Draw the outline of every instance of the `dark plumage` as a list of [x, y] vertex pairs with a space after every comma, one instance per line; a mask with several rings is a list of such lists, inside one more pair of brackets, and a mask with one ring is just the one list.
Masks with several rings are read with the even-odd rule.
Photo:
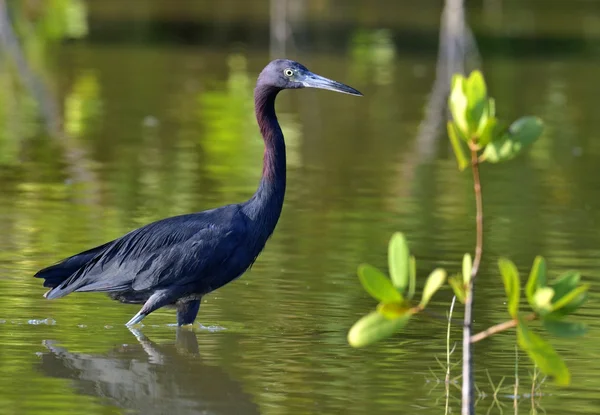
[[146, 225], [110, 242], [68, 258], [57, 264], [39, 271], [35, 276], [44, 279], [44, 286], [52, 288], [44, 296], [49, 299], [60, 298], [72, 292], [107, 292], [114, 299], [126, 303], [144, 304], [142, 308], [126, 325], [136, 324], [153, 311], [164, 306], [176, 306], [178, 326], [193, 323], [198, 313], [201, 297], [239, 277], [252, 265], [275, 228], [282, 209], [286, 183], [286, 166], [284, 138], [277, 120], [274, 107], [275, 98], [281, 90], [308, 87], [326, 89], [361, 96], [358, 90], [314, 74], [301, 64], [288, 60], [274, 60], [267, 65], [259, 75], [254, 95], [256, 116], [265, 145], [262, 177], [257, 191], [248, 201], [201, 212], [168, 218]]

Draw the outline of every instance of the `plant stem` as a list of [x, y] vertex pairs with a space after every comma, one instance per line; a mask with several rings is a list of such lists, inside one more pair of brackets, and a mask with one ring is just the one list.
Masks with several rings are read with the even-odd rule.
[[471, 346], [471, 334], [472, 314], [474, 298], [474, 284], [478, 271], [481, 260], [483, 249], [483, 208], [481, 186], [479, 171], [479, 164], [477, 150], [474, 144], [470, 143], [472, 171], [476, 205], [476, 238], [475, 257], [473, 263], [470, 282], [466, 288], [463, 333], [463, 366], [462, 370], [463, 374], [462, 393], [462, 415], [474, 415], [473, 382], [473, 370]]
[[456, 300], [456, 296], [453, 297], [449, 311], [448, 317], [447, 334], [446, 339], [447, 369], [445, 381], [447, 385], [450, 380], [450, 356], [451, 352], [450, 345], [450, 333], [452, 322], [452, 315]]
[[456, 300], [456, 296], [453, 296], [451, 304], [448, 315], [448, 320], [446, 342], [446, 361], [447, 365], [446, 370], [445, 384], [446, 400], [445, 411], [445, 415], [449, 415], [449, 408], [450, 386], [450, 356], [451, 352], [450, 345], [450, 333], [452, 322], [452, 315]]
[[475, 343], [480, 341], [494, 334], [516, 327], [518, 323], [516, 320], [511, 320], [492, 326], [485, 330], [474, 335], [470, 338], [471, 343]]
[[[517, 320], [510, 320], [505, 322], [494, 325], [485, 330], [474, 335], [470, 339], [471, 343], [475, 343], [480, 341], [494, 334], [516, 327], [518, 323]], [[534, 313], [525, 316], [524, 320], [529, 321], [535, 320], [538, 316]]]
[[518, 350], [518, 346], [515, 342], [515, 380], [513, 396], [513, 406], [515, 413], [515, 415], [518, 415], [518, 396], [519, 386], [518, 365], [519, 355]]
[[536, 413], [535, 408], [536, 407], [535, 402], [535, 394], [537, 375], [538, 375], [537, 364], [535, 364], [534, 367], [534, 371], [532, 383], [531, 392], [531, 403], [532, 413]]
[[474, 280], [478, 273], [478, 270], [481, 262], [483, 246], [483, 206], [479, 168], [479, 164], [476, 148], [471, 148], [472, 169], [473, 175], [474, 187], [476, 206], [476, 238], [475, 257], [473, 263], [471, 275], [471, 292], [474, 292]]

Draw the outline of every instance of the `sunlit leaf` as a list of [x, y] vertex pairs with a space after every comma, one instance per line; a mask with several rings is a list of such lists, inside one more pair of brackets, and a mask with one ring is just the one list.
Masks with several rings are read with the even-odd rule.
[[452, 88], [449, 99], [449, 105], [453, 120], [464, 138], [468, 138], [468, 133], [467, 114], [466, 116], [468, 102], [465, 93], [465, 78], [459, 74], [454, 74], [452, 81]]
[[447, 129], [449, 137], [458, 165], [459, 170], [462, 171], [469, 165], [469, 161], [465, 152], [464, 146], [459, 138], [459, 134], [456, 125], [452, 121], [448, 121], [447, 125]]
[[402, 233], [397, 232], [393, 234], [388, 245], [388, 256], [389, 270], [392, 283], [400, 292], [404, 293], [409, 283], [409, 249], [406, 239]]
[[[454, 73], [451, 79], [451, 90], [453, 90], [458, 87], [462, 90], [464, 90], [463, 86], [465, 81], [466, 81], [465, 76], [460, 73]], [[458, 83], [463, 83], [459, 86], [457, 86], [457, 82]]]
[[466, 285], [470, 284], [472, 269], [472, 261], [471, 257], [469, 253], [465, 253], [463, 257], [462, 266], [462, 273], [464, 285]]
[[446, 270], [439, 268], [433, 271], [429, 276], [425, 284], [420, 305], [424, 308], [429, 302], [431, 298], [439, 289], [443, 285], [446, 278]]
[[396, 319], [389, 319], [376, 311], [363, 317], [355, 323], [349, 332], [347, 338], [350, 345], [354, 347], [363, 347], [389, 337], [407, 324], [412, 314], [408, 313], [401, 317]]
[[377, 269], [367, 264], [361, 264], [358, 269], [358, 275], [361, 283], [366, 291], [374, 298], [379, 301], [387, 303], [402, 302], [403, 298], [399, 292], [395, 288], [387, 277]]
[[544, 258], [538, 255], [535, 259], [530, 272], [528, 281], [526, 287], [526, 294], [529, 304], [534, 308], [534, 295], [538, 288], [546, 287], [546, 264]]
[[409, 284], [407, 297], [409, 300], [413, 298], [415, 293], [416, 287], [416, 259], [414, 256], [410, 256], [409, 263]]
[[482, 144], [481, 136], [485, 129], [488, 128], [488, 122], [490, 119], [488, 115], [488, 110], [487, 105], [488, 104], [484, 103], [482, 111], [479, 117], [479, 120], [477, 124], [470, 127], [472, 130], [478, 146], [481, 148], [485, 147]]
[[486, 108], [487, 100], [487, 88], [482, 73], [478, 70], [476, 70], [471, 72], [464, 85], [465, 94], [467, 98], [467, 108], [466, 115], [470, 133], [473, 134], [478, 130], [482, 117], [487, 118]]
[[566, 294], [559, 299], [554, 299], [554, 302], [552, 304], [552, 310], [554, 311], [559, 310], [568, 305], [572, 302], [580, 297], [584, 293], [589, 289], [589, 284], [585, 284], [574, 289], [570, 292]]
[[510, 315], [514, 318], [516, 318], [519, 309], [520, 293], [520, 280], [518, 270], [512, 261], [504, 258], [499, 258], [498, 264], [503, 280], [508, 301], [508, 310]]
[[480, 70], [473, 70], [470, 74], [466, 82], [465, 90], [468, 101], [471, 102], [484, 101], [487, 97], [487, 89], [485, 81], [483, 75]]
[[556, 352], [549, 343], [534, 333], [528, 328], [523, 320], [519, 317], [519, 323], [517, 327], [517, 337], [519, 346], [524, 350], [540, 369], [543, 373], [552, 377], [558, 385], [567, 386], [570, 382], [570, 374], [563, 360]]
[[543, 321], [544, 328], [553, 335], [560, 337], [565, 337], [567, 338], [578, 337], [583, 335], [588, 331], [585, 325], [581, 323], [562, 321], [563, 320], [545, 319]]
[[456, 275], [449, 278], [448, 281], [453, 290], [455, 295], [460, 302], [464, 304], [465, 302], [466, 294], [465, 290], [465, 286], [462, 279], [460, 275]]
[[487, 117], [482, 117], [482, 123], [479, 128], [477, 133], [478, 137], [478, 145], [482, 148], [486, 146], [493, 140], [498, 128], [498, 120], [494, 117], [485, 116]]
[[537, 290], [534, 294], [533, 299], [533, 303], [532, 307], [538, 312], [544, 314], [552, 311], [552, 306], [551, 302], [555, 294], [553, 289], [549, 287], [542, 287]]
[[396, 319], [405, 315], [411, 308], [405, 303], [380, 303], [377, 307], [377, 311], [385, 317], [389, 319]]
[[531, 116], [523, 117], [516, 121], [509, 127], [507, 132], [500, 138], [491, 142], [486, 146], [482, 156], [484, 160], [494, 163], [506, 161], [515, 157], [522, 149], [531, 144], [540, 136], [543, 130], [543, 124], [540, 118]]

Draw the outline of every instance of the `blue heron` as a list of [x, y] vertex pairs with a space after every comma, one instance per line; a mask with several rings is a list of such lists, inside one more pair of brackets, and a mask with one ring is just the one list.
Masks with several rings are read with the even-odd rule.
[[291, 60], [279, 59], [269, 63], [259, 75], [254, 92], [256, 118], [265, 144], [262, 176], [257, 190], [250, 200], [205, 211], [162, 219], [132, 231], [117, 239], [67, 258], [36, 273], [35, 277], [45, 279], [43, 286], [52, 288], [43, 295], [48, 299], [56, 299], [73, 292], [106, 292], [112, 299], [131, 304], [143, 304], [139, 312], [125, 324], [131, 326], [139, 323], [152, 312], [164, 306], [175, 306], [178, 326], [191, 324], [195, 321], [203, 296], [240, 277], [256, 260], [275, 228], [282, 210], [286, 184], [286, 155], [284, 138], [275, 113], [275, 98], [281, 90], [309, 87], [325, 89], [360, 96], [360, 92], [348, 86], [312, 73], [304, 66]]

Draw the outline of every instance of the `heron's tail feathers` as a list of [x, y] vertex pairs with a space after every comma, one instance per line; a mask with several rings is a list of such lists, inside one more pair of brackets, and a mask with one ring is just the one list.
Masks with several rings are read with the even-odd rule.
[[111, 242], [97, 247], [65, 259], [58, 263], [43, 269], [37, 272], [33, 277], [44, 279], [43, 287], [53, 288], [44, 294], [44, 297], [50, 299], [61, 297], [79, 288], [71, 283], [74, 281], [67, 282], [76, 272], [103, 251]]

